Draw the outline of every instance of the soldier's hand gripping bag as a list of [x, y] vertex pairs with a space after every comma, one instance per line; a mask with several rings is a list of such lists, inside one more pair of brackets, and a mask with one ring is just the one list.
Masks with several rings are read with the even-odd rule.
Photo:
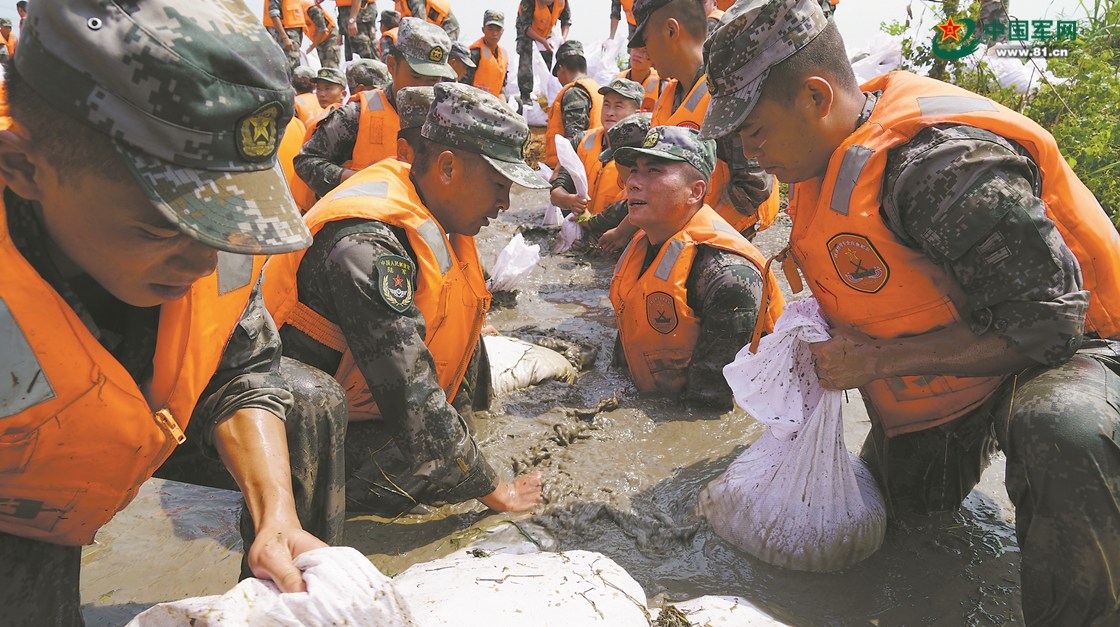
[[723, 371], [739, 406], [770, 428], [745, 452], [701, 491], [697, 510], [725, 540], [768, 563], [795, 570], [826, 571], [846, 567], [871, 555], [881, 546], [886, 526], [885, 500], [865, 463], [845, 449], [841, 411], [842, 392], [822, 389], [807, 344], [830, 339], [814, 298], [789, 303], [775, 325], [774, 333], [762, 339], [754, 355], [745, 347]]

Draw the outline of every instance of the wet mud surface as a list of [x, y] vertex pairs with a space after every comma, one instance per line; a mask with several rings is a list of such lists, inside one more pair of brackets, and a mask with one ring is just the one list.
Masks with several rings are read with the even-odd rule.
[[[791, 625], [818, 626], [879, 625], [1022, 625], [1014, 515], [1003, 488], [1004, 460], [998, 457], [960, 510], [928, 516], [906, 515], [890, 522], [883, 546], [866, 561], [829, 574], [788, 571], [759, 561], [716, 536], [707, 522], [692, 516], [698, 492], [761, 434], [762, 426], [740, 409], [725, 413], [683, 406], [671, 399], [637, 393], [627, 374], [609, 366], [615, 327], [607, 290], [615, 258], [583, 254], [550, 255], [559, 237], [555, 228], [540, 227], [547, 194], [521, 190], [514, 193], [512, 209], [478, 235], [483, 266], [488, 268], [511, 237], [520, 230], [529, 244], [541, 244], [542, 261], [514, 294], [505, 294], [487, 318], [500, 332], [530, 340], [544, 335], [583, 366], [576, 384], [552, 383], [498, 397], [490, 411], [475, 414], [476, 436], [489, 459], [507, 480], [531, 470], [543, 470], [547, 503], [523, 515], [494, 514], [475, 502], [417, 511], [393, 521], [372, 516], [351, 515], [346, 525], [346, 543], [364, 552], [383, 573], [392, 574], [467, 546], [512, 551], [587, 549], [609, 555], [641, 583], [653, 606], [703, 595], [738, 595], [751, 600]], [[145, 485], [136, 502], [115, 518], [83, 553], [83, 610], [89, 627], [121, 625], [154, 603], [207, 594], [221, 594], [237, 583], [241, 548], [237, 530], [238, 494], [156, 480]], [[852, 392], [844, 406], [846, 445], [857, 452], [869, 427], [858, 394]], [[759, 234], [755, 242], [767, 256], [779, 251], [789, 233], [788, 219]]]

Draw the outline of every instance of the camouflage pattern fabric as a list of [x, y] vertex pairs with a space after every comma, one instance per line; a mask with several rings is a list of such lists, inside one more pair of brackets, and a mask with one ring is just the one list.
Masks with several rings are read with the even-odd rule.
[[[477, 64], [472, 57], [470, 51], [464, 43], [455, 41], [452, 46], [452, 57], [457, 60], [469, 69], [477, 69]], [[469, 81], [465, 84], [471, 84]]]
[[[738, 350], [749, 342], [759, 308], [763, 290], [762, 275], [752, 262], [738, 254], [701, 245], [685, 283], [687, 304], [700, 320], [699, 336], [685, 375], [685, 383], [680, 392], [681, 400], [703, 404], [726, 410], [733, 409], [733, 395], [722, 373], [724, 366], [733, 361]], [[627, 364], [620, 340], [616, 334], [612, 365], [626, 368]], [[645, 273], [656, 256], [659, 248], [651, 246], [643, 269]]]
[[[536, 0], [520, 0], [518, 13], [515, 22], [515, 50], [519, 57], [518, 65], [517, 80], [520, 95], [524, 104], [528, 104], [533, 87], [532, 55], [536, 52], [535, 42], [526, 34], [533, 22]], [[571, 24], [571, 6], [569, 2], [558, 16], [558, 23], [561, 27]], [[547, 67], [552, 68], [553, 51], [540, 51]]]
[[436, 26], [417, 18], [405, 18], [401, 20], [394, 49], [402, 54], [413, 71], [421, 75], [456, 80], [458, 74], [448, 65], [452, 49], [452, 43], [445, 33]]
[[[340, 183], [344, 169], [341, 164], [351, 159], [357, 139], [360, 114], [360, 100], [347, 103], [327, 115], [294, 158], [293, 163], [296, 174], [320, 197], [326, 194]], [[391, 85], [382, 89], [393, 104]]]
[[375, 33], [377, 14], [375, 3], [371, 1], [363, 5], [359, 10], [355, 24], [358, 33], [351, 38], [347, 29], [350, 7], [339, 7], [338, 26], [344, 42], [345, 59], [350, 60], [354, 54], [365, 59], [378, 59]]
[[705, 180], [709, 179], [716, 163], [716, 142], [700, 140], [698, 130], [675, 126], [658, 126], [650, 129], [640, 147], [623, 146], [615, 150], [615, 159], [619, 163], [630, 167], [634, 166], [639, 155], [674, 161], [686, 162], [702, 174]]
[[600, 162], [606, 163], [614, 158], [612, 149], [624, 147], [640, 147], [649, 131], [651, 122], [652, 114], [648, 112], [639, 112], [626, 117], [619, 121], [607, 131], [609, 147], [599, 155]]
[[494, 24], [504, 28], [504, 12], [492, 9], [488, 9], [484, 11], [483, 18], [483, 27]]
[[434, 98], [434, 88], [429, 86], [413, 87], [399, 89], [396, 95], [401, 130], [422, 127], [427, 117]]
[[[459, 40], [460, 27], [454, 12], [450, 10], [441, 27], [453, 42]], [[427, 4], [425, 0], [406, 0], [412, 15], [412, 16], [423, 19], [427, 14]]]
[[341, 70], [337, 68], [327, 67], [322, 67], [316, 72], [315, 80], [327, 82], [346, 87], [346, 77]]
[[348, 82], [353, 82], [367, 88], [371, 88], [387, 86], [391, 80], [391, 76], [385, 64], [375, 59], [360, 59], [347, 65], [346, 78]]
[[307, 66], [301, 65], [293, 70], [292, 84], [298, 94], [308, 93], [313, 92], [315, 86], [314, 81], [316, 74], [314, 70]]
[[724, 15], [719, 26], [704, 42], [704, 60], [708, 69], [707, 80], [711, 99], [701, 130], [701, 139], [713, 139], [733, 133], [754, 107], [761, 93], [770, 68], [786, 59], [813, 40], [824, 29], [828, 22], [817, 0], [747, 0], [735, 3]]
[[649, 19], [653, 12], [671, 3], [674, 0], [635, 0], [631, 8], [636, 24], [631, 30], [628, 45], [629, 48], [642, 48], [646, 47], [644, 31]]
[[[392, 309], [379, 295], [375, 261], [384, 254], [403, 257], [418, 267], [404, 232], [376, 221], [353, 219], [330, 223], [318, 232], [296, 275], [300, 301], [340, 327], [383, 417], [378, 432], [387, 432], [405, 465], [391, 481], [421, 502], [460, 502], [488, 494], [497, 487], [498, 476], [485, 459], [459, 413], [447, 401], [431, 402], [445, 397], [436, 378], [434, 360], [424, 344], [425, 329], [423, 316], [413, 303], [403, 313]], [[347, 494], [351, 507], [362, 504], [362, 509], [380, 511], [377, 501], [378, 485], [393, 493], [393, 487], [369, 463], [371, 442], [360, 428], [347, 436], [347, 449], [351, 457]], [[337, 369], [342, 356], [287, 324], [281, 331], [285, 355], [328, 371]], [[375, 473], [359, 473], [364, 468]]]
[[562, 42], [557, 48], [555, 52], [555, 63], [552, 69], [553, 76], [557, 76], [557, 69], [560, 62], [566, 59], [574, 57], [585, 58], [584, 50], [582, 43], [576, 40], [569, 39]]
[[599, 94], [604, 95], [608, 93], [614, 93], [620, 96], [635, 101], [640, 106], [645, 96], [644, 86], [634, 81], [624, 78], [614, 78], [608, 85], [600, 87]]
[[598, 125], [598, 121], [590, 120], [593, 103], [590, 93], [582, 85], [577, 83], [565, 91], [560, 98], [560, 110], [563, 130], [562, 134], [569, 140], [576, 141], [584, 132]]
[[[338, 25], [331, 27], [325, 40], [314, 48], [317, 53], [322, 66], [334, 68], [340, 68], [340, 50], [338, 40]], [[329, 26], [322, 8], [316, 5], [311, 5], [306, 12], [306, 18], [314, 23], [319, 32], [326, 32]]]
[[299, 54], [302, 43], [302, 38], [303, 32], [302, 28], [296, 28], [284, 29], [292, 46], [292, 50], [284, 50], [282, 41], [278, 30], [272, 27], [267, 27], [267, 30], [277, 44], [285, 54], [288, 62], [292, 69], [300, 65], [300, 56]]

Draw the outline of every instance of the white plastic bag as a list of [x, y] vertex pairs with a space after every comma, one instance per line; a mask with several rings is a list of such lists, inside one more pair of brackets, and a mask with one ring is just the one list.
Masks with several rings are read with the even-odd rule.
[[442, 559], [414, 565], [395, 577], [397, 588], [407, 591], [408, 600], [417, 627], [453, 626], [458, 627], [569, 627], [593, 625], [609, 625], [613, 627], [648, 627], [646, 598], [641, 586], [624, 570], [609, 558], [600, 554], [577, 550], [560, 553], [538, 553], [518, 555], [496, 554], [477, 558], [464, 550]]
[[486, 285], [490, 291], [511, 291], [516, 288], [517, 284], [529, 274], [540, 258], [540, 248], [539, 244], [526, 245], [522, 233], [517, 233], [499, 254], [491, 271], [491, 277]]
[[538, 102], [533, 101], [524, 109], [523, 116], [529, 126], [536, 126], [540, 127], [547, 126], [548, 120], [548, 116], [547, 112], [543, 110]]
[[745, 347], [723, 371], [739, 405], [770, 428], [720, 476], [701, 490], [697, 512], [707, 517], [719, 536], [768, 563], [796, 570], [826, 571], [849, 566], [873, 554], [882, 543], [887, 523], [883, 497], [865, 464], [845, 449], [841, 411], [842, 393], [821, 388], [807, 344], [830, 338], [814, 298], [788, 303], [775, 326], [774, 333], [762, 339], [755, 355]]
[[852, 55], [853, 60], [851, 64], [858, 84], [862, 84], [872, 79], [893, 71], [902, 62], [902, 43], [906, 36], [902, 35], [891, 36], [885, 33], [877, 33], [868, 43], [866, 49], [857, 50], [856, 54]]
[[[587, 75], [601, 85], [607, 85], [616, 77], [620, 70], [617, 58], [626, 40], [617, 33], [615, 39], [609, 39], [602, 42], [596, 42], [585, 50], [589, 51], [586, 58], [587, 62]], [[598, 125], [599, 120], [592, 120], [592, 126]]]
[[999, 44], [988, 51], [983, 60], [989, 67], [995, 75], [1003, 88], [1015, 87], [1015, 92], [1021, 94], [1036, 90], [1042, 84], [1044, 76], [1051, 84], [1058, 85], [1068, 82], [1069, 78], [1059, 78], [1047, 69], [1047, 60], [1043, 58], [1030, 59], [1025, 64], [1021, 58], [998, 56], [997, 50], [1001, 48], [1016, 49], [1018, 45]]
[[561, 227], [560, 240], [554, 252], [559, 253], [564, 253], [570, 250], [576, 241], [580, 240], [583, 235], [583, 230], [578, 221], [578, 216], [572, 212], [563, 221]]
[[126, 627], [255, 627], [261, 625], [276, 627], [324, 627], [343, 624], [358, 627], [408, 627], [417, 625], [399, 587], [376, 569], [364, 555], [351, 547], [329, 547], [307, 551], [293, 561], [302, 572], [308, 592], [298, 593], [283, 593], [270, 581], [252, 578], [242, 581], [224, 595], [197, 597], [156, 605], [135, 617]]
[[586, 171], [583, 163], [572, 146], [571, 141], [558, 132], [554, 137], [555, 147], [558, 159], [559, 165], [564, 167], [572, 178], [575, 186], [577, 195], [583, 198], [589, 198], [588, 191], [588, 180]]
[[[559, 79], [552, 74], [551, 69], [545, 62], [542, 56], [534, 51], [532, 61], [532, 66], [534, 77], [534, 94], [543, 95], [546, 99], [547, 106], [545, 108], [550, 109], [558, 93], [563, 86], [559, 83]], [[556, 43], [554, 49], [560, 45]]]
[[577, 373], [573, 365], [561, 354], [553, 350], [515, 338], [495, 335], [484, 335], [483, 339], [490, 364], [492, 386], [495, 396], [536, 385], [552, 380], [560, 380], [570, 384], [576, 380]]

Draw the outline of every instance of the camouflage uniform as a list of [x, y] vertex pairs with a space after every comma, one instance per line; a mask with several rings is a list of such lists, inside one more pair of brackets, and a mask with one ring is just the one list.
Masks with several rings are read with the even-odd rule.
[[[292, 46], [291, 50], [284, 50], [283, 43], [277, 29], [271, 26], [267, 26], [268, 31], [276, 42], [286, 54], [290, 66], [293, 70], [300, 65], [300, 50], [302, 42], [302, 27], [284, 29]], [[269, 17], [282, 17], [282, 0], [269, 0], [268, 11]]]
[[[515, 23], [516, 34], [515, 43], [515, 51], [519, 57], [517, 77], [519, 92], [523, 103], [528, 103], [534, 84], [534, 79], [532, 65], [532, 56], [536, 50], [534, 41], [526, 34], [532, 24], [535, 11], [536, 0], [520, 0], [519, 10]], [[569, 26], [571, 22], [571, 4], [566, 4], [559, 17], [558, 21], [561, 26]], [[551, 69], [553, 53], [545, 50], [540, 52], [547, 66]]]
[[[462, 502], [494, 491], [499, 477], [476, 446], [465, 417], [472, 410], [489, 406], [489, 368], [483, 343], [479, 342], [457, 397], [448, 403], [438, 382], [433, 357], [425, 345], [425, 321], [415, 302], [401, 313], [386, 302], [377, 283], [376, 260], [385, 254], [409, 259], [414, 274], [420, 266], [403, 230], [384, 223], [365, 219], [346, 219], [324, 224], [302, 260], [296, 278], [299, 301], [339, 327], [382, 415], [382, 420], [353, 423], [347, 437], [348, 503], [351, 508], [394, 516], [408, 511], [417, 503]], [[491, 95], [457, 83], [440, 83], [434, 90], [436, 101], [426, 119], [422, 133], [431, 140], [493, 157], [498, 147], [520, 151], [529, 130]], [[285, 355], [329, 372], [337, 371], [343, 355], [288, 324], [281, 328]], [[481, 121], [498, 117], [494, 132], [509, 136], [496, 141], [487, 137]], [[539, 186], [542, 182], [521, 162], [525, 177], [514, 180]], [[482, 112], [466, 103], [485, 97], [488, 109]], [[426, 88], [409, 90], [421, 97]]]
[[[121, 163], [160, 214], [198, 241], [219, 250], [217, 274], [242, 272], [251, 255], [292, 251], [306, 246], [309, 238], [274, 159], [279, 133], [292, 114], [292, 93], [279, 51], [265, 42], [260, 17], [237, 5], [203, 1], [172, 5], [154, 0], [127, 13], [112, 12], [94, 2], [40, 3], [28, 7], [32, 17], [23, 35], [30, 42], [14, 66], [25, 84], [65, 114], [110, 136]], [[279, 335], [264, 306], [258, 281], [185, 430], [189, 441], [158, 471], [163, 476], [237, 487], [220, 462], [211, 436], [218, 422], [243, 409], [262, 409], [284, 420], [291, 457], [295, 507], [303, 528], [327, 542], [340, 541], [343, 512], [341, 442], [346, 426], [344, 393], [335, 382], [305, 366], [281, 361]], [[48, 252], [52, 243], [34, 204], [4, 189], [5, 217], [12, 244], [137, 384], [151, 379], [160, 325], [161, 307], [135, 307], [117, 299], [86, 273], [65, 279]], [[81, 625], [79, 586], [81, 549], [0, 533], [0, 602], [5, 610], [5, 624]], [[117, 82], [110, 60], [160, 45], [176, 54], [146, 58], [144, 69], [154, 78], [144, 83]], [[117, 109], [90, 107], [85, 94], [113, 95], [116, 102], [150, 110], [142, 123]], [[108, 31], [130, 35], [115, 46], [103, 36], [92, 37], [94, 15]], [[238, 133], [234, 141], [216, 141], [245, 119], [254, 119], [254, 134]], [[252, 545], [252, 519], [242, 510], [245, 547]], [[264, 92], [280, 95], [264, 109], [270, 116], [257, 118]], [[211, 68], [182, 63], [181, 58], [221, 60]], [[260, 84], [244, 86], [237, 77], [254, 75]], [[164, 20], [173, 7], [180, 18], [169, 26]], [[67, 76], [67, 94], [59, 93], [59, 75]], [[199, 144], [211, 148], [200, 155]]]
[[[340, 53], [338, 41], [338, 26], [331, 27], [326, 39], [315, 48], [322, 66], [326, 67], [339, 68], [340, 58]], [[327, 31], [328, 25], [325, 14], [320, 6], [314, 4], [307, 9], [305, 17], [313, 22], [320, 33]]]
[[375, 2], [371, 0], [362, 5], [356, 19], [357, 34], [351, 38], [348, 29], [350, 7], [339, 7], [338, 25], [344, 39], [345, 60], [349, 61], [355, 53], [361, 58], [372, 59], [379, 59], [375, 43], [375, 26], [377, 18], [377, 12]]
[[[450, 11], [441, 26], [453, 43], [459, 39], [460, 27], [453, 11]], [[424, 19], [427, 14], [427, 4], [425, 0], [406, 0], [409, 9], [412, 17], [416, 17]]]
[[[1010, 0], [981, 0], [977, 26], [983, 41], [987, 44], [1007, 42], [1009, 23], [1009, 10]], [[1000, 25], [996, 28], [998, 35], [988, 35], [986, 25]]]
[[[886, 439], [877, 419], [861, 453], [886, 490], [892, 507], [931, 511], [955, 509], [976, 484], [997, 448], [1007, 455], [1006, 488], [1016, 510], [1016, 530], [1022, 557], [1021, 568], [1023, 612], [1028, 625], [1110, 625], [1120, 623], [1114, 574], [1120, 566], [1120, 409], [1120, 340], [1082, 337], [1090, 294], [1082, 289], [1080, 266], [1047, 213], [1041, 197], [1041, 172], [1026, 149], [987, 130], [943, 123], [918, 131], [908, 143], [888, 151], [880, 197], [884, 222], [902, 244], [919, 251], [948, 274], [963, 291], [971, 308], [965, 321], [977, 336], [995, 333], [1016, 352], [1038, 363], [1010, 376], [981, 406], [947, 424]], [[708, 77], [712, 100], [701, 135], [731, 134], [750, 113], [765, 84], [761, 74], [809, 43], [827, 24], [815, 0], [743, 0], [730, 9], [706, 46], [714, 73]], [[881, 94], [867, 94], [856, 128], [868, 120]]]

